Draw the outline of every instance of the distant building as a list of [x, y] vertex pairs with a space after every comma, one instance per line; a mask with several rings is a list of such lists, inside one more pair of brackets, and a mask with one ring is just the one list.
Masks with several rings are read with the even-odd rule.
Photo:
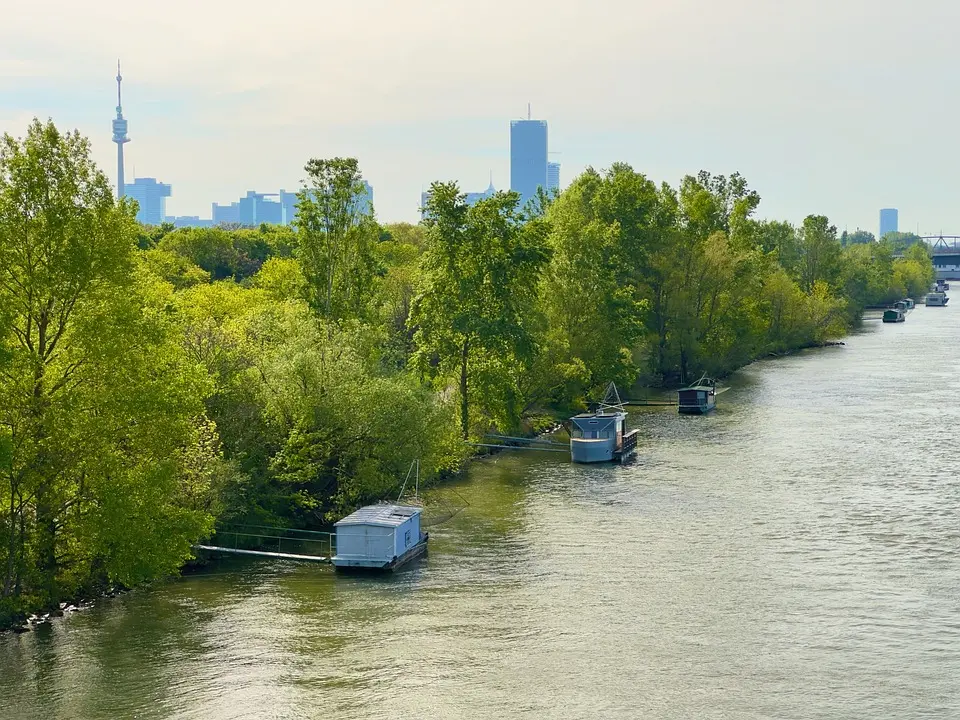
[[[263, 224], [289, 225], [295, 220], [299, 194], [281, 189], [278, 193], [259, 193], [255, 191], [248, 191], [244, 197], [228, 205], [212, 204], [212, 225], [235, 224], [251, 227]], [[354, 208], [355, 212], [373, 212], [373, 187], [367, 182], [363, 180], [363, 192], [357, 196]]]
[[212, 219], [203, 219], [198, 216], [169, 216], [164, 219], [165, 223], [171, 224], [178, 228], [184, 228], [193, 227], [206, 228], [214, 226]]
[[137, 217], [137, 221], [145, 225], [157, 226], [161, 225], [166, 217], [165, 208], [165, 199], [171, 196], [172, 190], [171, 185], [158, 182], [155, 178], [135, 178], [133, 184], [125, 184], [125, 195], [130, 198], [136, 200], [139, 206]]
[[228, 205], [223, 205], [216, 203], [212, 203], [212, 221], [213, 225], [230, 224], [239, 224], [240, 220], [240, 212], [239, 203], [235, 202]]
[[131, 140], [127, 135], [128, 123], [122, 114], [121, 89], [122, 78], [120, 70], [120, 62], [118, 59], [118, 68], [116, 77], [118, 101], [116, 109], [116, 117], [113, 121], [112, 125], [113, 131], [113, 142], [117, 144], [117, 160], [118, 174], [117, 197], [119, 199], [123, 197], [126, 191], [126, 187], [124, 176], [124, 168], [123, 145]]
[[[481, 200], [492, 197], [496, 192], [491, 176], [490, 184], [487, 189], [481, 192], [470, 192], [464, 193], [467, 205], [472, 206]], [[422, 213], [428, 202], [430, 197], [430, 192], [426, 191], [421, 193], [420, 209]]]
[[546, 190], [550, 191], [555, 190], [559, 190], [560, 184], [560, 164], [553, 162], [547, 162], [547, 169]]
[[510, 189], [519, 194], [521, 206], [526, 205], [528, 201], [535, 197], [539, 188], [547, 188], [548, 142], [547, 122], [529, 119], [512, 121], [510, 131]]
[[894, 232], [898, 232], [898, 210], [892, 208], [880, 209], [880, 219], [879, 236], [881, 241], [887, 233]]
[[295, 220], [298, 197], [296, 192], [287, 192], [282, 188], [279, 193], [281, 209], [281, 225], [289, 225]]
[[248, 191], [245, 197], [241, 198], [238, 203], [239, 207], [239, 223], [244, 226], [256, 226], [263, 223], [281, 225], [282, 211], [281, 202], [269, 198], [277, 196], [273, 193], [257, 193], [253, 191]]
[[373, 188], [367, 181], [363, 180], [363, 191], [358, 197], [358, 201], [355, 207], [355, 212], [372, 214], [374, 210], [373, 203]]

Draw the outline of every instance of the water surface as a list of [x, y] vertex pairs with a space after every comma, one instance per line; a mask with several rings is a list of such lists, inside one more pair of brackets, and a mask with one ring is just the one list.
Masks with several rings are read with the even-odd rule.
[[684, 418], [664, 407], [631, 414], [644, 436], [637, 461], [627, 466], [573, 467], [561, 454], [507, 454], [473, 465], [466, 481], [444, 488], [435, 509], [467, 507], [431, 531], [430, 556], [410, 570], [385, 579], [338, 577], [328, 568], [258, 560], [226, 561], [201, 574], [137, 591], [22, 636], [0, 635], [0, 696], [13, 719], [169, 718], [207, 720], [246, 718], [864, 718], [959, 718], [960, 712], [960, 488], [955, 469], [960, 451], [953, 441], [960, 419], [955, 380], [960, 374], [960, 316], [956, 308], [919, 307], [899, 326], [870, 321], [843, 346], [756, 363], [732, 377], [715, 414]]

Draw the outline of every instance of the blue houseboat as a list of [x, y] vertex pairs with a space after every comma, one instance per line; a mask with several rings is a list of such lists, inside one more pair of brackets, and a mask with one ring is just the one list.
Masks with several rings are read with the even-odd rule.
[[578, 414], [570, 419], [570, 444], [571, 458], [574, 462], [583, 463], [606, 462], [625, 459], [636, 450], [639, 430], [626, 431], [625, 424], [627, 414], [617, 392], [615, 385], [611, 383], [604, 398], [595, 412]]
[[421, 507], [393, 504], [379, 504], [364, 507], [335, 523], [336, 535], [336, 553], [331, 560], [337, 570], [378, 570], [393, 571], [426, 552], [429, 534], [421, 531]]

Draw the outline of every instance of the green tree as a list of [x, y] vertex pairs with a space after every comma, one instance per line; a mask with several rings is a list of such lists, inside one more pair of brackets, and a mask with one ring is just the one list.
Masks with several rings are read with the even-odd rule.
[[841, 234], [840, 242], [843, 247], [860, 244], [869, 244], [877, 242], [875, 236], [870, 232], [858, 229], [854, 232], [849, 234], [845, 231]]
[[297, 255], [309, 284], [311, 306], [326, 319], [338, 321], [363, 315], [373, 290], [376, 267], [372, 248], [379, 236], [379, 229], [373, 220], [372, 211], [361, 199], [364, 189], [357, 160], [352, 158], [311, 159], [305, 167], [307, 179], [299, 195], [296, 221], [298, 246]]
[[8, 448], [0, 497], [4, 510], [3, 581], [0, 593], [5, 599], [32, 596], [36, 602], [50, 603], [99, 576], [130, 583], [176, 569], [190, 553], [190, 546], [209, 526], [208, 514], [181, 504], [179, 453], [194, 445], [204, 389], [201, 376], [191, 370], [161, 314], [145, 304], [133, 258], [137, 233], [130, 206], [115, 204], [110, 184], [89, 158], [89, 142], [76, 133], [61, 134], [53, 124], [34, 121], [21, 141], [5, 134], [0, 143], [0, 303], [9, 321], [0, 343], [10, 360], [0, 376], [0, 444]]
[[830, 225], [828, 217], [812, 215], [805, 218], [799, 234], [799, 250], [798, 277], [801, 287], [809, 294], [817, 283], [822, 281], [833, 287], [839, 276], [840, 245], [837, 235], [837, 227]]
[[[549, 256], [546, 240], [546, 226], [540, 221], [523, 224], [519, 218], [517, 194], [501, 192], [470, 207], [455, 183], [433, 183], [425, 215], [427, 245], [423, 255], [420, 291], [414, 301], [410, 316], [422, 370], [431, 369], [445, 377], [456, 371], [459, 376], [462, 433], [464, 438], [470, 437], [471, 367], [487, 369], [499, 359], [523, 365], [531, 360], [535, 351], [527, 321], [535, 301], [538, 275]], [[503, 391], [506, 384], [515, 387], [516, 377], [504, 379], [502, 375], [499, 383], [488, 383], [487, 393], [477, 393], [477, 405], [489, 414], [491, 390]]]

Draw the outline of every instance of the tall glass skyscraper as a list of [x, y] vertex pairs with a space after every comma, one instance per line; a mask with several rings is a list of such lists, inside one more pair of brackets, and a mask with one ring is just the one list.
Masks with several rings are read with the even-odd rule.
[[510, 138], [510, 189], [520, 194], [522, 207], [535, 196], [538, 187], [547, 188], [548, 142], [547, 122], [529, 119], [511, 121]]
[[547, 167], [547, 181], [546, 188], [548, 191], [553, 190], [559, 190], [560, 182], [560, 164], [555, 162], [548, 162]]
[[898, 210], [892, 208], [880, 209], [880, 218], [879, 239], [882, 240], [885, 235], [890, 232], [898, 232]]

